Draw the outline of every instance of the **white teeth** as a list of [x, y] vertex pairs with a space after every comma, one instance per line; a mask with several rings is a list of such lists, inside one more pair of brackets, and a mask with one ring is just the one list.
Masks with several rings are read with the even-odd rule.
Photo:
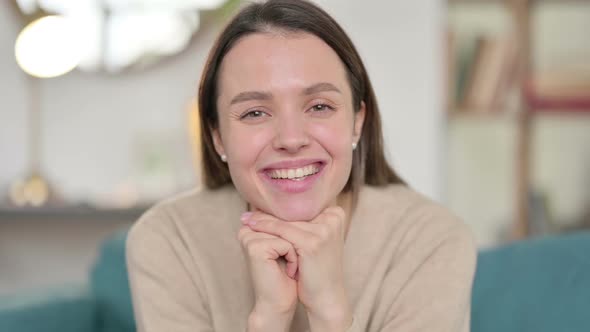
[[295, 176], [298, 178], [302, 177], [304, 173], [304, 169], [302, 168], [298, 168], [295, 172]]
[[284, 179], [293, 179], [297, 180], [316, 173], [319, 171], [319, 167], [315, 164], [307, 165], [307, 166], [295, 169], [276, 169], [271, 171], [269, 175], [275, 179], [279, 178]]

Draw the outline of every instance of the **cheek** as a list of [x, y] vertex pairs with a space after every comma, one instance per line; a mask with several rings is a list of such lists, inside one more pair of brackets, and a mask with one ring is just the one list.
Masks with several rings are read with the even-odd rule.
[[317, 140], [330, 155], [333, 159], [346, 161], [347, 160], [351, 160], [352, 156], [352, 121], [333, 121], [326, 124], [319, 124], [313, 128], [314, 135]]
[[223, 142], [228, 155], [229, 163], [228, 165], [233, 176], [240, 176], [251, 171], [256, 169], [258, 157], [264, 148], [268, 145], [271, 137], [268, 130], [253, 130], [253, 128], [230, 128], [227, 132], [229, 133]]

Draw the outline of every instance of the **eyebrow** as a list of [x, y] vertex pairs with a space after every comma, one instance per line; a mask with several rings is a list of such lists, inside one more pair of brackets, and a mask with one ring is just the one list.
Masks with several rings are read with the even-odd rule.
[[268, 92], [254, 91], [248, 91], [246, 92], [242, 92], [237, 95], [231, 100], [230, 105], [231, 105], [242, 102], [252, 100], [268, 100], [272, 99], [272, 94]]
[[[242, 102], [253, 100], [268, 100], [272, 99], [272, 95], [270, 92], [258, 91], [246, 91], [238, 94], [231, 100], [230, 105]], [[305, 95], [309, 95], [325, 91], [333, 91], [338, 93], [342, 93], [335, 85], [325, 82], [317, 83], [305, 88], [302, 94]]]
[[324, 82], [320, 83], [318, 83], [306, 88], [303, 93], [304, 95], [308, 95], [320, 92], [327, 91], [333, 91], [335, 92], [342, 93], [337, 87], [330, 83]]

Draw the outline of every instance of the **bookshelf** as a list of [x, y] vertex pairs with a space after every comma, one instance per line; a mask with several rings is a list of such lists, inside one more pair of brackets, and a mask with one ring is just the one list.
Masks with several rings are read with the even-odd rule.
[[[586, 117], [590, 116], [590, 107], [585, 104], [581, 105], [577, 104], [570, 107], [567, 103], [558, 106], [559, 111], [555, 111], [549, 107], [540, 107], [540, 103], [531, 102], [530, 90], [530, 81], [535, 71], [534, 42], [536, 33], [532, 18], [534, 12], [537, 6], [547, 3], [574, 5], [583, 4], [590, 7], [590, 1], [585, 0], [448, 0], [449, 5], [462, 6], [499, 6], [508, 17], [508, 21], [511, 25], [515, 43], [519, 45], [515, 55], [518, 64], [515, 69], [514, 77], [517, 100], [516, 106], [507, 111], [496, 106], [492, 109], [483, 110], [449, 102], [448, 121], [453, 122], [457, 121], [464, 122], [487, 122], [510, 121], [514, 128], [514, 149], [513, 153], [514, 165], [514, 183], [512, 188], [514, 200], [513, 214], [509, 232], [509, 239], [519, 239], [529, 236], [531, 232], [529, 221], [531, 213], [529, 203], [530, 190], [532, 186], [531, 174], [532, 162], [531, 154], [533, 130], [533, 123], [538, 117], [556, 116], [560, 117], [573, 115]], [[452, 61], [449, 61], [451, 83], [459, 78], [455, 71]], [[452, 96], [448, 99], [453, 99], [454, 91], [450, 91]]]

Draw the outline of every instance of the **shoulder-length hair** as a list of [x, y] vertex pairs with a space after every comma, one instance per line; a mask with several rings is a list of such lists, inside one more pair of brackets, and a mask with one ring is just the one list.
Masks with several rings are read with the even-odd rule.
[[271, 0], [263, 3], [253, 3], [246, 6], [229, 22], [212, 47], [200, 81], [198, 100], [200, 123], [203, 180], [207, 188], [214, 189], [232, 183], [230, 173], [227, 164], [221, 161], [215, 150], [212, 137], [213, 130], [218, 128], [218, 118], [217, 107], [219, 70], [224, 57], [239, 39], [251, 34], [278, 31], [298, 33], [310, 33], [320, 38], [336, 52], [345, 66], [352, 93], [353, 108], [357, 113], [364, 101], [366, 112], [361, 137], [353, 153], [352, 170], [343, 192], [351, 191], [355, 203], [361, 184], [380, 186], [393, 183], [405, 184], [388, 163], [384, 154], [381, 122], [376, 98], [366, 70], [356, 49], [349, 37], [334, 19], [319, 7], [305, 0]]

